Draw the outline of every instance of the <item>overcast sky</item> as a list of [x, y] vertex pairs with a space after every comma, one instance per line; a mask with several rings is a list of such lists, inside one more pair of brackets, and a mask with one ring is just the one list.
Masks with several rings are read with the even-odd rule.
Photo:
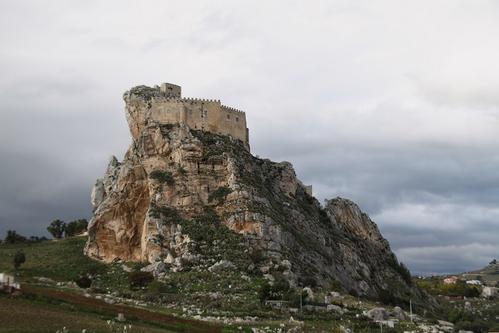
[[450, 0], [404, 1], [127, 1], [55, 1], [1, 0], [0, 9], [0, 235], [13, 228], [26, 235], [44, 235], [47, 224], [55, 218], [68, 220], [90, 216], [89, 194], [95, 179], [103, 174], [108, 159], [113, 153], [121, 159], [131, 140], [123, 111], [122, 93], [134, 85], [169, 82], [182, 85], [184, 96], [221, 99], [223, 103], [246, 111], [253, 153], [277, 161], [292, 161], [301, 180], [314, 186], [314, 194], [320, 199], [342, 196], [353, 200], [376, 221], [397, 254], [415, 272], [457, 272], [481, 267], [499, 254], [499, 2]]

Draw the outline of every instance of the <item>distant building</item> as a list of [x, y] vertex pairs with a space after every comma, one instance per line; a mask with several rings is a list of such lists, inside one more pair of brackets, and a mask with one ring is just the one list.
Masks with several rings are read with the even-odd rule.
[[467, 282], [466, 280], [466, 284], [472, 285], [476, 285], [478, 286], [482, 285], [482, 282], [479, 280], [468, 280]]
[[458, 280], [458, 277], [456, 276], [450, 276], [452, 277], [448, 277], [443, 280], [443, 283], [446, 284], [456, 284]]
[[15, 277], [12, 275], [4, 273], [0, 273], [0, 290], [2, 290], [11, 293], [15, 291], [16, 290], [20, 290], [20, 284], [15, 282]]

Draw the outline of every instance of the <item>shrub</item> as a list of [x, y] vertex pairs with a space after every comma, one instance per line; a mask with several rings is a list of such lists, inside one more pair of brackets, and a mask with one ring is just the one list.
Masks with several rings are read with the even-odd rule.
[[173, 185], [175, 181], [171, 173], [167, 171], [158, 170], [154, 170], [149, 175], [151, 179], [154, 179], [162, 183], [166, 183], [168, 185]]
[[338, 292], [343, 290], [341, 283], [337, 280], [332, 279], [329, 285], [331, 291], [338, 291]]
[[393, 255], [388, 261], [388, 265], [394, 269], [397, 273], [399, 273], [402, 278], [408, 285], [412, 285], [412, 278], [411, 274], [409, 270], [405, 265], [405, 264], [401, 262], [399, 263], [396, 257]]
[[24, 236], [17, 234], [17, 232], [13, 230], [8, 230], [4, 242], [7, 244], [9, 244], [24, 243], [28, 240]]
[[264, 252], [260, 249], [253, 249], [250, 253], [250, 258], [253, 263], [257, 265], [258, 264], [262, 263], [265, 259], [265, 257]]
[[317, 286], [317, 280], [312, 276], [306, 276], [299, 279], [299, 283], [301, 286], [308, 287], [306, 286], [313, 288]]
[[71, 237], [80, 234], [85, 231], [86, 231], [88, 225], [88, 221], [85, 219], [79, 219], [74, 221], [73, 221], [66, 224], [65, 229], [65, 236], [67, 237]]
[[132, 289], [136, 289], [146, 287], [154, 280], [153, 274], [149, 272], [144, 272], [138, 271], [140, 272], [130, 272], [129, 275], [129, 280], [130, 286]]
[[170, 207], [164, 206], [158, 206], [152, 205], [150, 211], [150, 215], [155, 218], [161, 219], [162, 224], [179, 224], [183, 222], [183, 218], [180, 215], [176, 209]]
[[471, 331], [477, 333], [487, 333], [489, 328], [488, 324], [482, 320], [478, 319], [473, 319], [469, 321], [461, 321], [456, 323], [455, 328], [458, 331]]
[[159, 281], [153, 281], [149, 283], [147, 287], [149, 293], [155, 295], [167, 292], [168, 291], [168, 287], [163, 283]]
[[30, 236], [28, 240], [29, 243], [38, 243], [43, 242], [49, 240], [45, 237], [31, 236]]
[[57, 220], [52, 221], [50, 225], [47, 228], [47, 230], [54, 238], [59, 239], [63, 237], [66, 225], [63, 221], [57, 219]]
[[220, 187], [209, 195], [208, 200], [208, 202], [217, 201], [217, 202], [221, 202], [225, 200], [226, 196], [232, 192], [232, 191], [229, 187], [225, 186], [221, 187]]
[[130, 92], [130, 94], [142, 97], [144, 100], [148, 101], [150, 100], [154, 97], [158, 96], [160, 93], [159, 89], [153, 88], [147, 86], [141, 85], [142, 86], [137, 86], [132, 88], [129, 92]]
[[13, 261], [14, 267], [16, 270], [26, 261], [26, 257], [23, 251], [22, 250], [18, 250], [15, 255]]
[[350, 293], [348, 294], [354, 297], [359, 297], [359, 296], [358, 292], [354, 289], [350, 289], [348, 293]]
[[77, 287], [84, 288], [90, 288], [92, 283], [92, 280], [86, 276], [82, 276], [75, 280], [75, 283], [79, 286]]

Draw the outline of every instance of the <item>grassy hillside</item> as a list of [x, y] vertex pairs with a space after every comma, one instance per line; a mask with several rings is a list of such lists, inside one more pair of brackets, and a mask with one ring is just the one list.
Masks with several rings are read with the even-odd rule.
[[490, 264], [483, 268], [475, 271], [462, 274], [464, 278], [469, 279], [475, 279], [479, 278], [483, 281], [491, 285], [493, 285], [497, 283], [499, 283], [499, 264], [495, 261], [494, 261], [490, 263]]
[[[109, 304], [101, 300], [82, 296], [82, 291], [58, 287], [54, 282], [68, 282], [89, 274], [95, 277], [98, 292], [106, 294], [112, 290], [130, 291], [127, 273], [122, 270], [120, 265], [107, 265], [93, 260], [83, 255], [85, 237], [76, 237], [67, 239], [29, 244], [0, 244], [0, 272], [12, 272], [22, 284], [23, 295], [19, 297], [10, 297], [0, 293], [0, 333], [28, 333], [32, 332], [53, 333], [65, 327], [71, 332], [81, 332], [85, 329], [89, 332], [119, 332], [109, 326], [108, 321], [114, 319], [118, 313], [125, 313], [127, 324], [132, 324], [132, 332], [219, 332], [221, 329], [202, 323], [179, 319], [163, 313], [118, 305]], [[18, 270], [14, 269], [13, 262], [14, 254], [20, 249], [26, 254], [26, 261]], [[37, 276], [52, 279], [54, 283], [39, 287]]]
[[[8, 298], [0, 294], [0, 333], [54, 333], [66, 327], [69, 332], [75, 332], [79, 333], [86, 329], [88, 333], [93, 332], [97, 333], [104, 332], [111, 332], [111, 326], [106, 322], [113, 317], [106, 317], [97, 313], [89, 312], [76, 311], [74, 305], [68, 304], [53, 304], [47, 299], [44, 301], [40, 299], [36, 300], [20, 298]], [[163, 333], [172, 331], [162, 328], [142, 323], [132, 323], [132, 332], [140, 332]]]
[[[83, 254], [83, 249], [86, 239], [85, 237], [74, 237], [72, 238], [55, 241], [48, 241], [39, 243], [17, 244], [2, 244], [0, 247], [0, 272], [14, 272], [24, 280], [39, 276], [47, 277], [59, 281], [70, 281], [75, 279], [84, 274], [91, 273], [105, 273], [109, 268], [105, 265], [89, 258]], [[26, 256], [26, 261], [17, 272], [13, 266], [13, 258], [17, 250], [22, 250]]]
[[[284, 313], [262, 305], [260, 298], [264, 286], [269, 286], [261, 276], [250, 276], [238, 271], [224, 271], [220, 273], [201, 271], [170, 272], [163, 282], [155, 281], [142, 289], [130, 286], [130, 276], [139, 271], [142, 264], [125, 263], [132, 274], [125, 271], [122, 263], [105, 264], [92, 260], [82, 254], [86, 238], [76, 237], [68, 239], [29, 244], [0, 245], [0, 272], [13, 272], [22, 284], [23, 296], [11, 297], [0, 293], [0, 333], [44, 333], [55, 332], [65, 327], [71, 332], [113, 332], [106, 322], [124, 312], [128, 324], [133, 324], [132, 332], [251, 332], [252, 327], [270, 327], [264, 332], [276, 332], [285, 324], [286, 330], [298, 324], [288, 321], [291, 315], [302, 323], [304, 332], [315, 332], [330, 331], [346, 325], [359, 333], [371, 332], [380, 327], [361, 314], [371, 308], [381, 306], [345, 294], [335, 301], [335, 305], [340, 306], [346, 313], [330, 312], [318, 312]], [[479, 310], [482, 319], [488, 322], [488, 327], [492, 327], [498, 305], [489, 301], [476, 299], [471, 301], [474, 309]], [[188, 319], [188, 318], [259, 318], [256, 322], [222, 327]], [[448, 316], [440, 318], [466, 323], [468, 317], [462, 312], [464, 301], [448, 304]], [[82, 276], [91, 276], [92, 288], [80, 289], [69, 283]], [[13, 265], [13, 257], [18, 250], [23, 250], [26, 255], [26, 262], [16, 271]], [[413, 331], [417, 328], [408, 321], [392, 329], [385, 328], [387, 333]], [[315, 299], [321, 301], [328, 290], [314, 289]], [[45, 280], [41, 282], [37, 277], [50, 278], [53, 282]], [[64, 282], [60, 286], [55, 282]]]

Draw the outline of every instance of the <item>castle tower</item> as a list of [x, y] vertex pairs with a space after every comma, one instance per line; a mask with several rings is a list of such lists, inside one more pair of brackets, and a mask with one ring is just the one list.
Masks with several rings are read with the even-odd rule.
[[160, 87], [160, 91], [167, 97], [174, 98], [181, 98], [181, 87], [177, 85], [169, 83], [162, 83]]

